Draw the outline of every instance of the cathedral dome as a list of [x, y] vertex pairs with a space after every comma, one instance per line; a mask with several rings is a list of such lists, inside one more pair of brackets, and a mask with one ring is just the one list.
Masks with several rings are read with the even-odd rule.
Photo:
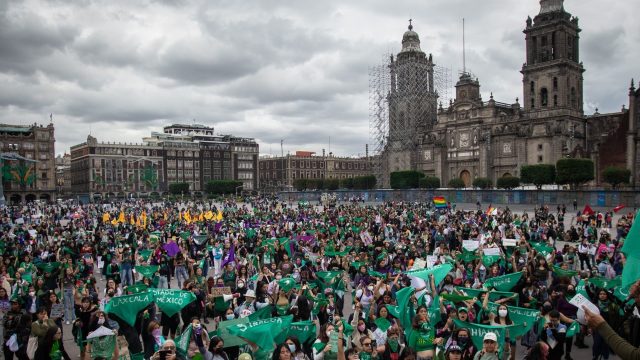
[[409, 51], [421, 51], [420, 46], [420, 42], [419, 35], [413, 30], [413, 26], [410, 24], [407, 31], [404, 33], [402, 41], [402, 52]]

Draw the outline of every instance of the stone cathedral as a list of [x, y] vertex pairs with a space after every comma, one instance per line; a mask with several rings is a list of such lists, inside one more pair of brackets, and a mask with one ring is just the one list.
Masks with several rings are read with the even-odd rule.
[[[417, 140], [408, 143], [412, 146], [410, 152], [391, 146], [397, 135], [392, 133], [395, 127], [390, 126], [389, 144], [383, 156], [385, 163], [385, 181], [391, 171], [414, 169], [440, 178], [443, 188], [452, 178], [461, 178], [469, 188], [476, 177], [488, 177], [495, 183], [498, 178], [509, 175], [518, 176], [521, 166], [527, 164], [554, 164], [561, 158], [569, 157], [592, 158], [596, 169], [596, 185], [602, 184], [601, 171], [608, 166], [628, 167], [632, 172], [632, 180], [638, 187], [640, 156], [640, 124], [638, 92], [632, 83], [629, 92], [629, 104], [616, 113], [586, 115], [583, 110], [583, 74], [585, 70], [581, 61], [579, 20], [564, 9], [564, 0], [541, 0], [539, 14], [532, 19], [527, 17], [525, 28], [526, 53], [522, 70], [523, 92], [521, 96], [514, 95], [515, 103], [500, 102], [491, 97], [485, 102], [481, 96], [479, 79], [464, 71], [455, 85], [455, 99], [426, 113], [414, 129]], [[413, 61], [432, 64], [432, 59], [421, 50], [418, 35], [410, 28], [403, 38], [403, 47], [397, 61]], [[398, 105], [391, 103], [389, 107], [389, 121], [398, 121]], [[428, 70], [423, 81], [433, 83]], [[392, 79], [396, 76], [391, 65]]]

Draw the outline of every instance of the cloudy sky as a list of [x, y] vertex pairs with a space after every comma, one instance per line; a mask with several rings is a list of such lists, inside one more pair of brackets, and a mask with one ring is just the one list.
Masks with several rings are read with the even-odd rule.
[[[362, 155], [369, 140], [368, 99], [368, 68], [381, 62], [385, 53], [397, 53], [409, 18], [413, 18], [425, 52], [432, 53], [436, 64], [452, 70], [452, 84], [462, 66], [461, 19], [466, 18], [467, 66], [480, 80], [485, 100], [492, 91], [497, 101], [512, 102], [522, 94], [520, 69], [524, 60], [524, 28], [527, 15], [533, 16], [539, 12], [538, 0], [321, 0], [103, 0], [0, 0], [0, 122], [14, 124], [47, 123], [52, 112], [56, 129], [56, 153], [60, 153], [85, 140], [89, 133], [104, 141], [140, 142], [142, 137], [171, 123], [200, 123], [216, 127], [216, 132], [256, 138], [263, 154], [280, 154], [280, 140], [284, 138], [284, 151], [329, 149], [338, 155]], [[585, 112], [592, 113], [596, 107], [602, 112], [618, 111], [626, 103], [630, 77], [640, 77], [637, 65], [640, 53], [637, 11], [640, 1], [566, 0], [565, 9], [581, 19], [581, 55], [585, 66]]]

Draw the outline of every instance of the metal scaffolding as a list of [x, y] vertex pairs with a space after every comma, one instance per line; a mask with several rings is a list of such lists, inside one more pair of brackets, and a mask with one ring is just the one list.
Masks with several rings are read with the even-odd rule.
[[371, 168], [379, 185], [385, 184], [389, 172], [388, 163], [385, 159], [392, 154], [402, 152], [410, 154], [410, 165], [403, 163], [401, 167], [408, 167], [404, 171], [416, 166], [421, 135], [437, 122], [438, 99], [446, 104], [450, 101], [451, 73], [449, 69], [434, 65], [431, 58], [407, 56], [404, 53], [402, 58], [395, 59], [388, 53], [381, 63], [369, 68], [369, 121], [370, 141], [372, 145]]

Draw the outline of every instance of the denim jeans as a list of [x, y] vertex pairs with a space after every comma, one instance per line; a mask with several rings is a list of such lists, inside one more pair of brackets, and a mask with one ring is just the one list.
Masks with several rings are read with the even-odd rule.
[[122, 286], [126, 286], [131, 285], [134, 283], [132, 273], [132, 268], [129, 266], [123, 265], [121, 271], [121, 278]]
[[159, 289], [167, 289], [168, 287], [168, 281], [166, 276], [159, 276], [159, 278], [158, 285], [157, 285]]
[[63, 291], [64, 314], [65, 321], [73, 322], [76, 319], [75, 314], [73, 288], [65, 288]]
[[176, 280], [178, 284], [178, 288], [182, 288], [182, 285], [184, 281], [188, 280], [188, 274], [186, 270], [185, 266], [177, 266], [175, 269], [175, 274]]

